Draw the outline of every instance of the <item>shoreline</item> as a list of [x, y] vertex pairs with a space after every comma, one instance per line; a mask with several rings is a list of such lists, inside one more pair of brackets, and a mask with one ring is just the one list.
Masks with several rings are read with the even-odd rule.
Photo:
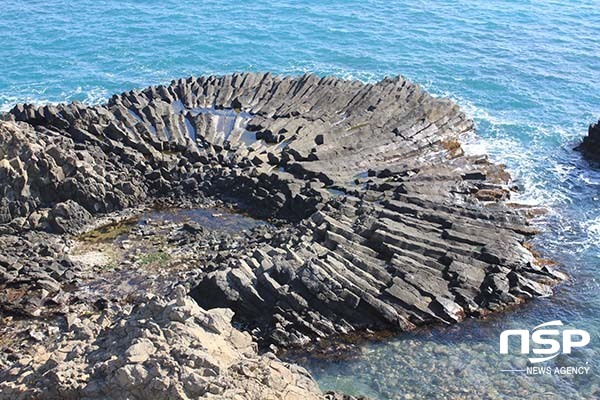
[[[314, 340], [367, 329], [390, 327], [401, 330], [433, 323], [451, 323], [519, 303], [521, 298], [546, 294], [561, 275], [548, 266], [533, 268], [533, 254], [519, 241], [533, 233], [521, 213], [506, 206], [510, 193], [506, 173], [485, 157], [466, 156], [448, 143], [474, 127], [451, 101], [432, 97], [401, 77], [367, 85], [328, 77], [306, 76], [287, 78], [256, 74], [236, 74], [226, 76], [174, 81], [170, 86], [159, 86], [114, 96], [106, 106], [56, 105], [41, 107], [16, 106], [7, 116], [30, 124], [2, 124], [7, 140], [17, 140], [24, 154], [44, 158], [41, 148], [69, 175], [73, 170], [95, 181], [75, 180], [75, 190], [68, 200], [43, 201], [44, 191], [12, 194], [10, 198], [23, 199], [19, 206], [8, 207], [10, 219], [5, 235], [20, 237], [29, 232], [36, 241], [36, 230], [61, 229], [66, 233], [80, 230], [101, 208], [109, 212], [131, 206], [165, 193], [204, 200], [228, 198], [233, 186], [243, 202], [250, 204], [249, 214], [259, 220], [272, 217], [286, 221], [286, 226], [248, 236], [240, 249], [231, 251], [225, 259], [216, 254], [189, 282], [192, 296], [205, 309], [231, 307], [235, 323], [244, 323], [264, 348], [305, 347]], [[29, 185], [31, 176], [19, 162], [3, 166], [15, 187]], [[36, 171], [44, 182], [61, 185], [67, 177], [52, 169]], [[191, 235], [187, 230], [178, 243], [190, 244], [189, 237], [203, 240], [213, 234], [197, 227]], [[116, 175], [113, 183], [85, 166], [91, 164]], [[98, 185], [119, 190], [118, 196], [99, 197]], [[130, 376], [124, 377], [125, 387], [139, 389]], [[230, 109], [233, 115], [218, 115], [207, 110]], [[244, 140], [245, 131], [256, 135], [249, 145]], [[53, 382], [72, 391], [71, 381]], [[92, 157], [77, 162], [81, 149]], [[53, 205], [45, 217], [39, 205]], [[500, 229], [505, 236], [490, 234], [490, 229]], [[179, 294], [174, 301], [191, 302]], [[342, 193], [331, 195], [331, 186]], [[488, 298], [482, 288], [491, 288]], [[105, 155], [119, 157], [117, 163]]]

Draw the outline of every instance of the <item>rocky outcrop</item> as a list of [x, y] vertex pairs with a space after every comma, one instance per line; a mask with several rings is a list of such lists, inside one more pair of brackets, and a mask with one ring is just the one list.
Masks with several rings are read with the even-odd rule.
[[146, 301], [130, 309], [108, 310], [99, 315], [84, 319], [68, 314], [70, 330], [45, 351], [34, 358], [22, 358], [14, 365], [0, 369], [0, 399], [23, 399], [181, 399], [204, 398], [239, 399], [324, 399], [317, 385], [303, 368], [281, 362], [272, 354], [258, 355], [250, 335], [234, 329], [231, 325], [232, 310], [223, 309], [202, 310], [179, 286], [171, 298], [147, 296]]
[[[286, 240], [260, 246], [250, 255], [240, 254], [229, 261], [228, 265], [208, 273], [202, 282], [191, 292], [198, 302], [208, 307], [229, 307], [236, 310], [237, 319], [253, 329], [253, 333], [267, 344], [289, 346], [305, 346], [315, 341], [367, 330], [408, 330], [425, 324], [458, 322], [469, 316], [479, 316], [535, 296], [551, 294], [552, 269], [539, 263], [521, 243], [533, 232], [522, 225], [521, 217], [500, 207], [479, 207], [467, 204], [454, 208], [443, 202], [436, 203], [424, 197], [402, 195], [395, 199], [385, 199], [378, 204], [362, 203], [357, 199], [346, 197], [330, 202], [289, 234]], [[484, 227], [493, 220], [494, 228]]]
[[[501, 166], [489, 162], [486, 157], [465, 155], [458, 139], [474, 130], [472, 122], [450, 100], [433, 97], [400, 76], [372, 84], [318, 76], [280, 77], [269, 74], [249, 73], [175, 80], [169, 86], [159, 86], [113, 96], [107, 104], [90, 107], [78, 103], [46, 106], [18, 105], [0, 121], [0, 217], [5, 237], [17, 242], [31, 235], [63, 235], [81, 230], [92, 217], [158, 199], [171, 201], [216, 199], [233, 204], [256, 217], [269, 219], [279, 228], [266, 230], [262, 238], [227, 247], [204, 246], [207, 252], [191, 285], [191, 295], [203, 309], [230, 308], [234, 319], [265, 348], [307, 347], [324, 340], [379, 330], [399, 331], [434, 323], [452, 323], [517, 304], [532, 297], [549, 295], [560, 274], [533, 254], [526, 243], [537, 231], [528, 225], [524, 212], [508, 203], [511, 194], [510, 177]], [[0, 263], [4, 287], [18, 287], [21, 295], [46, 276], [31, 276], [30, 268], [14, 268], [10, 262]], [[60, 287], [69, 281], [64, 272], [77, 266], [64, 248], [56, 253], [67, 258], [52, 282]], [[104, 368], [98, 377], [110, 380], [124, 366], [98, 358]], [[132, 368], [122, 374], [121, 388], [137, 376], [155, 376]], [[172, 243], [188, 243], [185, 238], [203, 231], [192, 226]], [[138, 342], [132, 338], [106, 352], [122, 352]], [[2, 299], [11, 306], [26, 301], [24, 295]], [[33, 249], [27, 259], [38, 260], [43, 256]], [[183, 369], [173, 372], [183, 386]], [[90, 393], [103, 394], [99, 382]], [[80, 370], [88, 383], [91, 369]]]
[[[78, 142], [69, 134], [41, 126], [34, 127], [28, 124], [3, 123], [0, 127], [0, 192], [0, 223], [10, 223], [17, 228], [54, 230], [60, 233], [73, 227], [67, 226], [76, 221], [86, 222], [87, 210], [92, 213], [113, 211], [138, 204], [144, 197], [143, 186], [138, 185], [142, 178], [141, 172], [128, 166], [115, 151], [107, 148], [103, 151], [98, 148], [98, 141], [84, 145]], [[144, 160], [142, 154], [137, 154], [137, 162]], [[68, 202], [63, 205], [58, 203]]]
[[585, 157], [593, 161], [600, 161], [600, 119], [597, 123], [593, 123], [589, 125], [588, 132], [588, 136], [584, 137], [583, 141], [576, 149], [582, 152]]
[[40, 316], [45, 306], [52, 306], [64, 304], [67, 300], [64, 295], [63, 286], [85, 276], [81, 266], [71, 260], [65, 252], [64, 244], [53, 240], [52, 235], [44, 232], [26, 232], [19, 235], [2, 235], [0, 239], [2, 244], [0, 255], [0, 315], [14, 315], [34, 317]]

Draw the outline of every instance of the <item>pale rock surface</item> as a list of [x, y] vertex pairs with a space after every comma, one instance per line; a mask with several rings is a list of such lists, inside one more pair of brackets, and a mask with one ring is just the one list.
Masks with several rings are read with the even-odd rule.
[[231, 326], [232, 311], [227, 309], [203, 310], [179, 287], [170, 299], [148, 296], [147, 301], [132, 308], [119, 310], [108, 318], [98, 318], [91, 326], [94, 335], [82, 334], [76, 327], [82, 323], [78, 318], [72, 319], [72, 330], [36, 358], [23, 358], [11, 368], [0, 373], [0, 399], [177, 399], [215, 398], [228, 399], [320, 399], [325, 397], [305, 369], [279, 361], [273, 354], [258, 355], [250, 334], [240, 332]]

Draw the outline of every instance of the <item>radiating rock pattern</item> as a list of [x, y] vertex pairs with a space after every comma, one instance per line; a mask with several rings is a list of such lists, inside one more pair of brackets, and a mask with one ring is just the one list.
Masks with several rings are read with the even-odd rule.
[[494, 206], [482, 209], [468, 204], [455, 208], [420, 196], [398, 195], [395, 199], [383, 200], [379, 204], [363, 203], [356, 198], [344, 197], [329, 203], [291, 234], [291, 239], [258, 248], [251, 256], [241, 255], [231, 260], [228, 266], [209, 273], [192, 294], [201, 304], [230, 307], [237, 311], [238, 319], [256, 329], [253, 333], [266, 341], [286, 346], [305, 345], [315, 339], [350, 333], [358, 329], [408, 329], [428, 323], [451, 323], [459, 321], [470, 315], [480, 315], [537, 295], [549, 295], [552, 270], [539, 264], [529, 251], [519, 244], [530, 232], [516, 213]]
[[[264, 346], [288, 347], [303, 346], [339, 336], [375, 330], [404, 330], [431, 323], [451, 323], [509, 306], [535, 296], [549, 295], [560, 274], [534, 256], [525, 243], [535, 233], [520, 210], [510, 205], [509, 174], [485, 157], [464, 155], [458, 139], [473, 130], [473, 124], [450, 100], [433, 97], [400, 76], [373, 84], [316, 76], [280, 77], [269, 74], [247, 73], [175, 80], [169, 86], [159, 86], [113, 96], [107, 104], [91, 107], [78, 104], [42, 106], [18, 105], [0, 120], [0, 224], [4, 237], [17, 241], [32, 235], [72, 234], [86, 226], [95, 216], [158, 199], [214, 199], [234, 203], [255, 217], [270, 218], [280, 228], [245, 247], [218, 252], [204, 265], [191, 294], [202, 308], [231, 308], [235, 313], [233, 319]], [[38, 287], [49, 273], [56, 287], [66, 282], [64, 269], [76, 268], [67, 257], [60, 272], [32, 270], [11, 259], [11, 251], [2, 250], [0, 287]], [[28, 256], [33, 261], [45, 255], [33, 249]]]
[[[108, 211], [126, 206], [148, 194], [199, 189], [212, 194], [234, 194], [257, 204], [265, 215], [281, 214], [287, 218], [308, 216], [327, 194], [322, 185], [346, 184], [369, 170], [404, 166], [408, 174], [419, 164], [436, 161], [436, 154], [428, 154], [431, 144], [444, 141], [452, 147], [452, 138], [472, 128], [472, 124], [451, 101], [434, 99], [419, 88], [401, 78], [387, 80], [375, 85], [307, 75], [302, 77], [274, 77], [269, 74], [239, 74], [231, 76], [180, 80], [169, 86], [154, 87], [113, 97], [106, 106], [88, 107], [76, 103], [65, 106], [16, 106], [5, 118], [25, 122], [36, 127], [35, 141], [25, 135], [6, 134], [1, 148], [9, 149], [5, 157], [15, 160], [11, 165], [4, 161], [2, 171], [13, 184], [2, 207], [5, 221], [28, 214], [38, 206], [69, 198], [77, 201], [91, 211]], [[18, 169], [31, 155], [37, 165], [29, 178], [22, 183], [17, 177], [26, 175]]]
[[583, 153], [585, 157], [591, 160], [596, 161], [600, 161], [600, 119], [599, 121], [590, 125], [588, 129], [588, 135], [584, 137], [583, 142], [576, 148]]

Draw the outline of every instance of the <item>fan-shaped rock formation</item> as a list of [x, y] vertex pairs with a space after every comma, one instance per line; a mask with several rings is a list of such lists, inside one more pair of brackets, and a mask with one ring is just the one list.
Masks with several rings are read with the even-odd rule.
[[[533, 255], [525, 243], [536, 231], [528, 225], [524, 213], [510, 204], [509, 174], [485, 157], [464, 155], [458, 139], [473, 130], [473, 124], [452, 101], [433, 97], [400, 76], [373, 84], [311, 75], [288, 77], [248, 73], [176, 80], [167, 86], [158, 86], [113, 96], [106, 105], [19, 105], [4, 115], [0, 128], [0, 218], [4, 239], [13, 243], [0, 254], [0, 286], [57, 293], [78, 267], [65, 250], [46, 250], [36, 237], [77, 232], [97, 215], [138, 205], [156, 199], [214, 199], [235, 204], [251, 215], [273, 221], [278, 228], [241, 247], [216, 253], [206, 264], [193, 266], [201, 271], [190, 293], [202, 308], [232, 308], [235, 320], [264, 345], [294, 347], [365, 330], [404, 330], [430, 323], [453, 323], [521, 302], [525, 299], [547, 295], [560, 275]], [[18, 310], [14, 294], [2, 298], [4, 309]], [[48, 254], [65, 258], [50, 264]]]

